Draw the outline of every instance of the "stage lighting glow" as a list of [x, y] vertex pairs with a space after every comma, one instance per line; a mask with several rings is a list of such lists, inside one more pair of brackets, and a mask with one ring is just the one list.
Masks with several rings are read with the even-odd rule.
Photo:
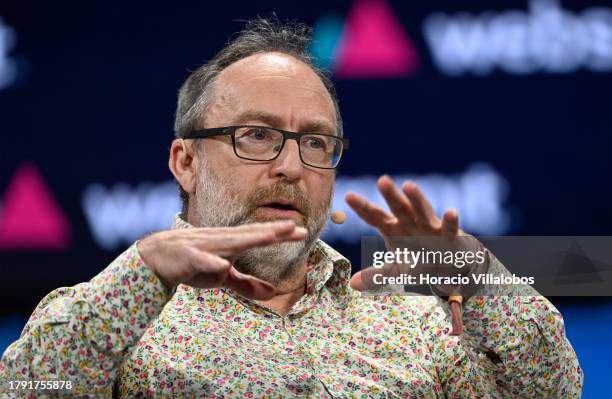
[[432, 14], [425, 20], [423, 28], [426, 41], [430, 48], [435, 65], [445, 74], [453, 76], [468, 74], [487, 75], [498, 69], [509, 74], [524, 75], [538, 72], [551, 73], [570, 73], [582, 68], [597, 72], [612, 72], [612, 9], [602, 7], [592, 8], [576, 13], [562, 9], [559, 3], [553, 0], [531, 0], [528, 12], [513, 10], [500, 13], [492, 12], [485, 12], [479, 15], [462, 13], [453, 16], [441, 13]]
[[16, 42], [16, 35], [14, 29], [6, 25], [0, 16], [0, 90], [10, 86], [13, 84], [17, 77], [17, 64], [9, 55], [9, 51], [13, 48]]
[[[127, 245], [149, 233], [170, 227], [174, 214], [181, 209], [176, 184], [170, 181], [161, 183], [142, 183], [134, 187], [124, 183], [118, 183], [109, 189], [98, 182], [88, 186], [82, 195], [82, 207], [94, 239], [99, 246], [108, 250], [113, 250], [123, 245]], [[506, 201], [509, 190], [505, 179], [488, 164], [473, 164], [465, 172], [450, 176], [435, 174], [418, 176], [410, 175], [392, 175], [393, 180], [399, 184], [406, 180], [415, 181], [431, 201], [437, 213], [441, 214], [445, 209], [454, 208], [459, 211], [462, 227], [472, 233], [493, 235], [510, 233], [510, 215]], [[353, 191], [382, 207], [386, 208], [385, 202], [376, 188], [376, 176], [344, 177], [336, 178], [332, 209], [344, 213], [346, 217], [343, 224], [328, 224], [323, 235], [324, 240], [352, 243], [359, 242], [362, 235], [376, 235], [375, 230], [357, 217], [344, 200], [346, 192]]]

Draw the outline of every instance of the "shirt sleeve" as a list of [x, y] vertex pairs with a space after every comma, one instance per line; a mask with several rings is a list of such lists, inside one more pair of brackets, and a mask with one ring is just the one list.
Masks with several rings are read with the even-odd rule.
[[73, 287], [56, 289], [45, 297], [37, 307], [24, 328], [19, 339], [7, 348], [0, 362], [0, 396], [7, 394], [13, 395], [18, 392], [9, 392], [8, 381], [23, 380], [58, 380], [71, 382], [71, 392], [76, 396], [88, 394], [110, 396], [114, 380], [124, 357], [137, 342], [148, 326], [158, 315], [172, 294], [143, 262], [134, 243], [104, 270], [90, 281]]
[[[464, 334], [460, 337], [450, 336], [450, 310], [447, 302], [437, 297], [432, 308], [423, 315], [422, 328], [428, 338], [437, 369], [437, 373], [448, 398], [581, 398], [583, 374], [575, 353], [566, 336], [563, 319], [560, 313], [549, 301], [530, 286], [490, 285], [482, 288], [463, 305]], [[489, 274], [512, 276], [495, 257], [491, 256]]]

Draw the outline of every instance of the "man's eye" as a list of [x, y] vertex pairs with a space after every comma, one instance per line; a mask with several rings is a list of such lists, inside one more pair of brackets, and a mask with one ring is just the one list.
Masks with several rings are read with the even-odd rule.
[[250, 130], [242, 137], [247, 137], [257, 141], [262, 141], [268, 138], [269, 138], [269, 134], [264, 130], [260, 129], [252, 129], [254, 130]]
[[324, 149], [325, 147], [325, 145], [322, 140], [313, 137], [309, 137], [307, 140], [307, 145], [309, 149]]
[[266, 132], [261, 130], [258, 130], [253, 133], [254, 138], [258, 139], [259, 140], [265, 139], [267, 135], [266, 136]]

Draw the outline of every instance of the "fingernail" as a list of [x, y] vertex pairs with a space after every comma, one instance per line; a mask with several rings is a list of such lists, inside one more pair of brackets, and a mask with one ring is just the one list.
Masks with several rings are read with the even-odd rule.
[[296, 227], [295, 231], [296, 230], [299, 233], [303, 234], [307, 234], [308, 232], [308, 230], [306, 228], [302, 227]]

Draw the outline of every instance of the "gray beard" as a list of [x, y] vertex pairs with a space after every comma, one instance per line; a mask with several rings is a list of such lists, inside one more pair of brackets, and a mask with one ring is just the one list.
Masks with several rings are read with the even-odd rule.
[[295, 185], [287, 183], [278, 183], [270, 187], [258, 187], [246, 195], [246, 199], [233, 192], [214, 172], [207, 162], [204, 157], [200, 157], [199, 174], [196, 185], [196, 192], [194, 196], [194, 223], [200, 227], [230, 227], [250, 223], [268, 221], [255, 218], [254, 213], [258, 206], [266, 199], [280, 194], [285, 198], [290, 198], [299, 203], [303, 214], [303, 221], [297, 224], [306, 228], [308, 232], [305, 240], [289, 242], [283, 242], [261, 247], [252, 248], [243, 252], [234, 259], [234, 265], [240, 272], [252, 275], [277, 286], [282, 282], [292, 277], [297, 272], [319, 237], [328, 217], [332, 196], [331, 187], [328, 201], [313, 209], [307, 196]]

